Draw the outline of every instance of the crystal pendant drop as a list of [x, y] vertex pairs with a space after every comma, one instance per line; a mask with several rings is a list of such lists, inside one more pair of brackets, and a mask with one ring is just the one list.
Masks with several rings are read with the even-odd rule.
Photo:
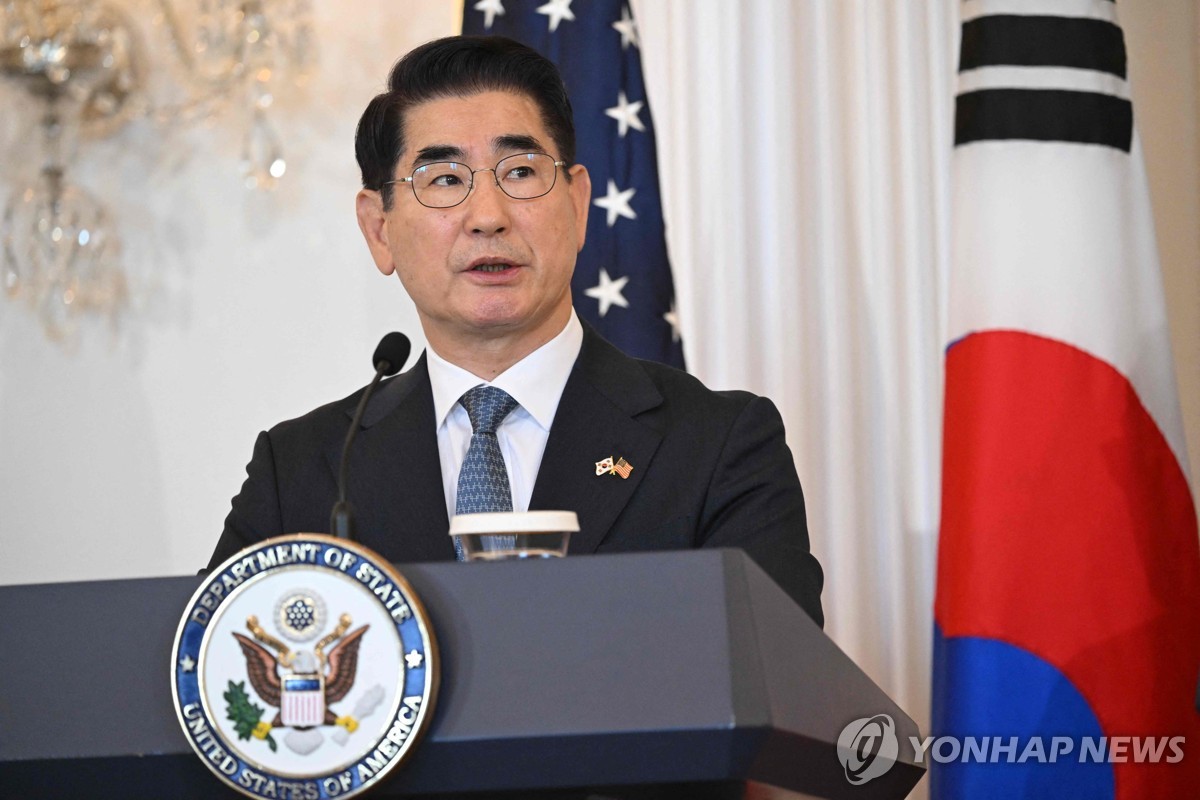
[[59, 340], [69, 337], [76, 327], [80, 316], [90, 311], [120, 307], [124, 301], [124, 276], [111, 260], [117, 244], [109, 229], [109, 223], [98, 201], [80, 187], [64, 183], [61, 174], [44, 170], [35, 180], [14, 196], [5, 209], [0, 227], [0, 244], [3, 248], [3, 270], [0, 277], [11, 297], [24, 299], [39, 317], [48, 335]]
[[15, 196], [9, 199], [0, 218], [0, 285], [7, 296], [14, 299], [21, 293], [23, 284], [21, 267], [22, 263], [21, 255], [16, 249], [14, 233], [15, 218], [19, 211], [19, 199]]
[[77, 332], [77, 317], [70, 301], [74, 299], [58, 282], [44, 287], [36, 311], [46, 334], [53, 341], [63, 342], [71, 338]]
[[286, 170], [286, 165], [278, 139], [266, 118], [261, 112], [255, 111], [244, 141], [242, 161], [244, 179], [247, 187], [253, 189], [273, 189]]

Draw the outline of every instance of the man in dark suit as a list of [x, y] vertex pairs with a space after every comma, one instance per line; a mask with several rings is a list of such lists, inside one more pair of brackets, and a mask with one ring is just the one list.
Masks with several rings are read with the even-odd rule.
[[[569, 100], [554, 65], [524, 45], [496, 37], [454, 37], [422, 45], [396, 64], [387, 91], [373, 99], [359, 123], [355, 147], [365, 186], [356, 199], [360, 227], [380, 273], [397, 274], [416, 306], [429, 347], [411, 370], [387, 382], [369, 404], [350, 460], [348, 497], [357, 510], [359, 540], [397, 563], [454, 559], [448, 515], [485, 510], [567, 509], [577, 511], [581, 529], [570, 540], [570, 554], [721, 546], [742, 548], [820, 624], [822, 572], [809, 550], [802, 493], [778, 412], [770, 401], [744, 392], [713, 392], [682, 371], [624, 356], [578, 320], [572, 309], [570, 282], [577, 252], [583, 247], [591, 190], [586, 168], [574, 162], [574, 133]], [[328, 530], [341, 446], [358, 393], [260, 434], [241, 493], [235, 499], [211, 566], [256, 540], [288, 532]], [[611, 456], [633, 469], [601, 473], [598, 463]]]

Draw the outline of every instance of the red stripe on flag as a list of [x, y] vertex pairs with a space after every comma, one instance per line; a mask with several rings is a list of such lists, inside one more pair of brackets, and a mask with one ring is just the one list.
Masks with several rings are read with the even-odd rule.
[[1195, 510], [1184, 473], [1153, 419], [1148, 415], [1127, 379], [1107, 364], [1074, 347], [1026, 333], [999, 331], [970, 335], [948, 350], [943, 465], [943, 499], [935, 615], [946, 636], [978, 636], [1001, 640], [1033, 652], [1062, 671], [1087, 700], [1107, 736], [1187, 736], [1184, 761], [1174, 765], [1114, 764], [1118, 798], [1186, 797], [1200, 786], [1200, 716], [1193, 706], [1200, 667], [1200, 557]]

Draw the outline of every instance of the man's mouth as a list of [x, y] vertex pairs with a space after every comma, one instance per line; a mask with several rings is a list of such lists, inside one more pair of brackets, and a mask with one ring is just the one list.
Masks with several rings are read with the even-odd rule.
[[474, 272], [497, 273], [518, 266], [512, 262], [501, 259], [489, 258], [484, 258], [470, 265], [470, 271]]

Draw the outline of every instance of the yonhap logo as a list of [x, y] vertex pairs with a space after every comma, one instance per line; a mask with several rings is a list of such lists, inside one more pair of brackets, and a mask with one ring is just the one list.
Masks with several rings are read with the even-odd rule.
[[837, 748], [838, 756], [844, 768], [847, 781], [854, 785], [861, 785], [886, 773], [895, 763], [898, 753], [898, 742], [894, 720], [886, 714], [878, 714], [871, 717], [857, 719], [845, 726], [838, 737]]

